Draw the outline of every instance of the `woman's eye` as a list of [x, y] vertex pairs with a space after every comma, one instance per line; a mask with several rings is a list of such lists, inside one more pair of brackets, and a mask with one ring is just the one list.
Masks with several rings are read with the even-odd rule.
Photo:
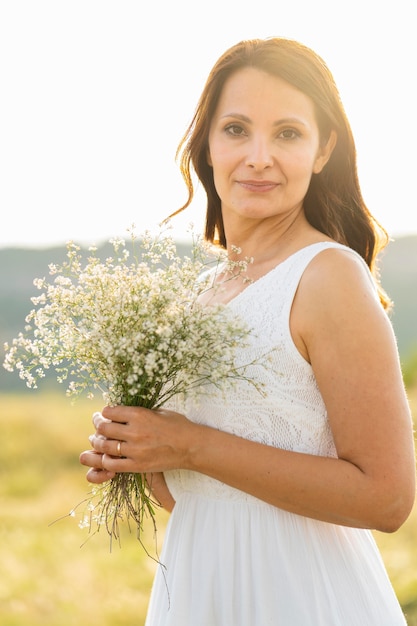
[[239, 125], [235, 124], [231, 124], [227, 126], [226, 126], [225, 130], [229, 135], [236, 136], [243, 136], [245, 133], [244, 129]]
[[300, 136], [299, 132], [294, 129], [290, 128], [286, 129], [285, 129], [279, 133], [279, 137], [285, 139], [289, 140], [294, 139]]

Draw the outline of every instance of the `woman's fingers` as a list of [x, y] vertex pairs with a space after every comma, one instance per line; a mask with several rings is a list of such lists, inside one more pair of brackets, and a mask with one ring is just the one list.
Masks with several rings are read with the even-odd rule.
[[152, 410], [141, 407], [135, 407], [124, 405], [117, 405], [115, 406], [106, 406], [100, 415], [103, 419], [114, 422], [117, 422], [121, 424], [127, 424], [132, 419], [136, 418], [138, 414], [143, 413], [150, 412]]
[[108, 469], [105, 464], [106, 456], [93, 450], [88, 450], [81, 453], [80, 458], [80, 463], [90, 468], [87, 474], [87, 481], [98, 484], [114, 478], [115, 472]]
[[95, 434], [89, 437], [90, 442], [93, 448], [96, 453], [105, 454], [117, 458], [124, 458], [128, 456], [128, 444], [126, 441], [118, 439], [108, 439], [100, 435]]
[[99, 412], [95, 412], [93, 415], [92, 420], [94, 425], [96, 429], [102, 424], [111, 422], [111, 420], [107, 419]]
[[86, 474], [87, 479], [90, 483], [97, 484], [101, 484], [110, 480], [117, 474], [117, 473], [104, 470], [99, 470], [92, 468]]
[[81, 464], [93, 468], [103, 470], [103, 463], [102, 454], [97, 452], [94, 450], [86, 450], [81, 453], [79, 458]]
[[[135, 407], [132, 412], [131, 407], [119, 407], [110, 407], [119, 410], [112, 412], [112, 416], [116, 419], [109, 419], [105, 417], [100, 413], [94, 413], [93, 418], [93, 423], [96, 429], [96, 434], [108, 439], [118, 440], [122, 440], [126, 439], [123, 435], [129, 427], [129, 415], [131, 421], [134, 421], [133, 416], [140, 412], [142, 410]], [[108, 453], [113, 454], [109, 450]]]

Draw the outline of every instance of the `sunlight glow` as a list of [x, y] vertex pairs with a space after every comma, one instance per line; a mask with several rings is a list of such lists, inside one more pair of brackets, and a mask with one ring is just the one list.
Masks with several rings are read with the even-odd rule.
[[[411, 83], [417, 44], [412, 28], [411, 5], [407, 0], [400, 0], [393, 6], [379, 2], [374, 9], [357, 0], [351, 1], [341, 17], [337, 6], [329, 0], [296, 0], [281, 7], [271, 0], [260, 0], [250, 17], [242, 13], [241, 1], [211, 2], [208, 20], [196, 16], [191, 0], [165, 4], [162, 18], [159, 4], [133, 2], [105, 3], [97, 0], [62, 3], [46, 0], [3, 3], [0, 9], [0, 78], [3, 94], [0, 106], [0, 165], [3, 179], [0, 188], [0, 246], [40, 246], [74, 240], [93, 244], [124, 233], [133, 221], [139, 229], [152, 228], [184, 203], [187, 193], [173, 155], [190, 119], [204, 82], [213, 63], [226, 48], [244, 38], [279, 35], [300, 40], [323, 56], [335, 76], [356, 138], [362, 189], [370, 209], [393, 236], [417, 232], [417, 213], [409, 204], [415, 202], [412, 152], [417, 140], [414, 87]], [[199, 193], [195, 203], [173, 222], [180, 237], [191, 221], [198, 226], [203, 223], [204, 197]]]

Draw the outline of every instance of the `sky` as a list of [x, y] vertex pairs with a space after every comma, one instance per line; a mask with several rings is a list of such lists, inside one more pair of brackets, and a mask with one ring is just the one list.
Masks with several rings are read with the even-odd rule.
[[[133, 222], [138, 232], [157, 229], [159, 222], [183, 204], [187, 193], [175, 160], [176, 148], [192, 116], [209, 70], [225, 49], [245, 38], [281, 36], [299, 40], [323, 56], [336, 80], [356, 140], [359, 176], [364, 197], [371, 211], [394, 238], [417, 233], [417, 211], [415, 190], [417, 131], [415, 73], [417, 42], [412, 0], [354, 0], [339, 2], [332, 0], [213, 0], [201, 3], [197, 0], [161, 0], [154, 2], [123, 0], [2, 0], [0, 10], [0, 246], [47, 247], [73, 240], [86, 245], [98, 244], [113, 237], [124, 236]], [[175, 236], [183, 238], [191, 222], [200, 231], [204, 220], [204, 195], [200, 189], [192, 206], [173, 222]]]

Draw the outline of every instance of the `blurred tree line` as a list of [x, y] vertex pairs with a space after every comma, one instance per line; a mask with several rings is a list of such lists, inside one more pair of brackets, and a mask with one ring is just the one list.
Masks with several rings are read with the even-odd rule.
[[[381, 255], [379, 266], [382, 284], [394, 303], [391, 318], [397, 339], [405, 382], [408, 387], [417, 382], [417, 235], [398, 238], [390, 242]], [[2, 364], [4, 356], [3, 345], [5, 341], [9, 342], [24, 328], [26, 316], [32, 308], [31, 297], [41, 294], [33, 285], [34, 278], [41, 278], [48, 275], [48, 267], [50, 263], [60, 264], [66, 259], [66, 246], [42, 249], [8, 248], [0, 249], [0, 358]], [[27, 388], [17, 375], [10, 374], [0, 367], [0, 391], [23, 391]], [[104, 244], [98, 247], [97, 255], [102, 258], [113, 255], [113, 247], [109, 244]], [[178, 243], [178, 253], [185, 254], [191, 249], [186, 243]], [[48, 381], [48, 387], [52, 385], [52, 380]]]

